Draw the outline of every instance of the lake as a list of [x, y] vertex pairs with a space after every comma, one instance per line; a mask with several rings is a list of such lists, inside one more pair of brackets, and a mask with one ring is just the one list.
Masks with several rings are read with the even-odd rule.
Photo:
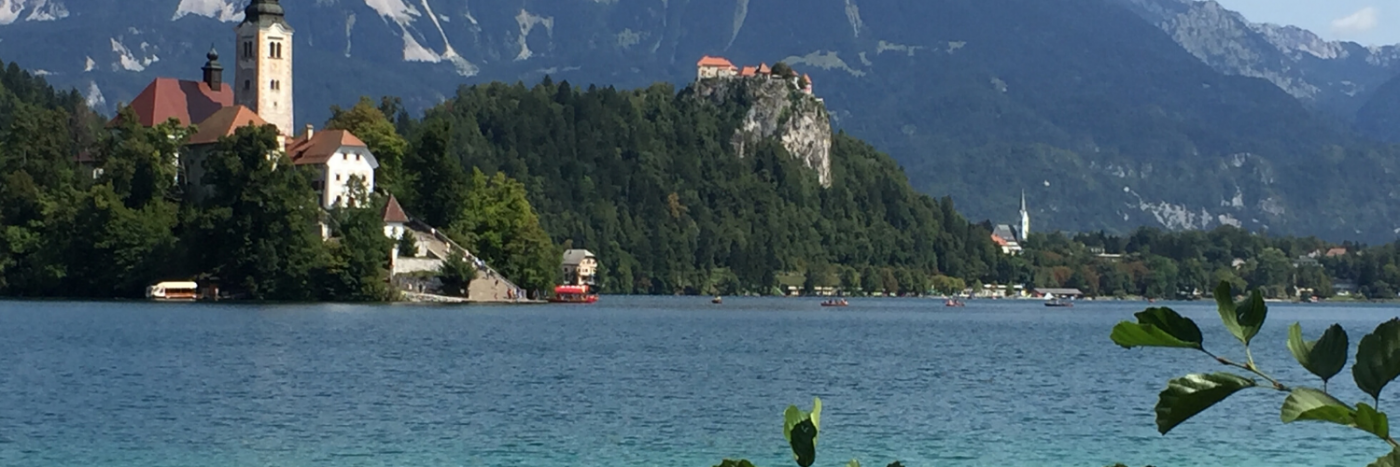
[[[936, 300], [852, 299], [850, 308], [822, 309], [814, 299], [729, 299], [718, 307], [705, 298], [607, 297], [596, 306], [458, 307], [313, 305], [273, 306], [118, 303], [0, 302], [0, 466], [71, 466], [711, 466], [726, 458], [747, 457], [762, 467], [794, 466], [782, 434], [781, 412], [791, 403], [807, 409], [816, 395], [824, 402], [817, 466], [840, 466], [853, 457], [873, 467], [898, 459], [908, 466], [1100, 466], [1117, 462], [1163, 466], [1364, 466], [1387, 451], [1382, 443], [1345, 428], [1309, 423], [1281, 425], [1278, 410], [1284, 395], [1263, 389], [1242, 393], [1163, 436], [1156, 434], [1152, 408], [1167, 379], [1187, 373], [1225, 370], [1199, 353], [1161, 349], [1122, 350], [1107, 339], [1112, 326], [1146, 305], [1141, 303], [1081, 303], [1073, 309], [1046, 308], [1032, 301], [971, 301], [966, 308], [946, 308]], [[1285, 346], [1287, 325], [1298, 320], [1313, 340], [1333, 321], [1347, 327], [1352, 343], [1400, 310], [1389, 306], [1271, 305], [1271, 317], [1255, 343], [1259, 365], [1285, 382], [1318, 386], [1290, 357]], [[1222, 330], [1212, 303], [1168, 304], [1202, 324], [1208, 349], [1229, 357], [1243, 356], [1237, 342]], [[1346, 369], [1331, 385], [1347, 403], [1365, 400]], [[1381, 410], [1398, 408], [1393, 396]]]

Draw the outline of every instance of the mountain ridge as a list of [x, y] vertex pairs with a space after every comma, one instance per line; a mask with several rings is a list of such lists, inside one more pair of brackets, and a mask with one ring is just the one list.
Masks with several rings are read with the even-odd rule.
[[[348, 105], [361, 95], [398, 95], [415, 112], [451, 98], [456, 85], [498, 81], [536, 81], [549, 74], [557, 80], [636, 88], [659, 80], [685, 84], [694, 79], [694, 61], [704, 54], [724, 55], [740, 63], [787, 61], [812, 77], [837, 126], [893, 155], [923, 193], [953, 196], [972, 218], [1006, 219], [1014, 215], [1020, 190], [1031, 192], [1036, 223], [1052, 229], [1125, 231], [1142, 224], [1176, 229], [1236, 225], [1251, 229], [1372, 240], [1392, 239], [1400, 218], [1385, 203], [1396, 173], [1387, 151], [1357, 141], [1339, 118], [1321, 118], [1275, 84], [1219, 71], [1188, 51], [1127, 3], [1159, 0], [1069, 0], [1051, 5], [1027, 0], [850, 0], [719, 2], [618, 0], [586, 2], [555, 0], [449, 4], [439, 1], [364, 0], [289, 4], [289, 20], [296, 26], [298, 122], [318, 122], [331, 104]], [[91, 101], [110, 107], [129, 99], [154, 75], [193, 77], [210, 42], [230, 43], [228, 11], [244, 3], [225, 0], [134, 0], [117, 5], [87, 0], [47, 0], [71, 13], [55, 21], [19, 21], [0, 28], [0, 55], [48, 72], [50, 80], [86, 91]], [[1362, 169], [1372, 181], [1354, 184], [1343, 174]], [[1279, 49], [1253, 32], [1261, 46]], [[11, 0], [32, 7], [40, 0]]]

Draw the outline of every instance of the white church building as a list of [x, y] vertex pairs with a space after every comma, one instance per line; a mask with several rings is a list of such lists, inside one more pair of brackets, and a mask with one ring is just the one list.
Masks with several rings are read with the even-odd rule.
[[343, 130], [315, 131], [312, 125], [306, 125], [298, 135], [294, 121], [293, 40], [294, 30], [286, 20], [284, 9], [277, 0], [253, 0], [246, 9], [243, 21], [235, 27], [235, 80], [225, 84], [218, 51], [210, 50], [200, 82], [158, 77], [129, 104], [145, 126], [154, 126], [173, 118], [184, 124], [198, 127], [180, 156], [182, 180], [196, 196], [204, 192], [201, 183], [204, 160], [222, 137], [233, 135], [238, 128], [250, 125], [274, 125], [279, 133], [279, 147], [299, 168], [310, 171], [322, 207], [328, 209], [349, 204], [352, 185], [356, 180], [372, 193], [378, 162], [365, 143], [350, 132]]

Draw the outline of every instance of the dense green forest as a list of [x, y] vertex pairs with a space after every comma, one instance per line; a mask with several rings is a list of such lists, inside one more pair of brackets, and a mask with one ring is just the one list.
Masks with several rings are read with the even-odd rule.
[[[738, 98], [717, 104], [664, 84], [631, 91], [592, 87], [583, 89], [547, 80], [536, 86], [493, 84], [460, 88], [456, 96], [416, 120], [395, 109], [391, 99], [384, 104], [403, 134], [428, 134], [450, 128], [450, 159], [423, 162], [418, 176], [438, 178], [427, 186], [462, 186], [455, 174], [463, 167], [504, 174], [523, 183], [549, 237], [564, 248], [588, 248], [602, 259], [605, 290], [616, 293], [772, 293], [786, 271], [806, 275], [810, 286], [837, 286], [841, 279], [883, 278], [874, 291], [918, 293], [938, 274], [973, 280], [989, 279], [1002, 259], [992, 248], [988, 231], [960, 217], [950, 199], [936, 200], [911, 190], [901, 169], [889, 157], [845, 134], [835, 135], [831, 154], [834, 183], [828, 190], [820, 187], [816, 174], [791, 157], [779, 142], [763, 143], [749, 158], [737, 158], [728, 142], [749, 104]], [[411, 212], [441, 226], [456, 220], [442, 215], [441, 190], [408, 190], [402, 198]], [[421, 150], [436, 147], [439, 141], [416, 143]]]
[[[782, 276], [798, 273], [813, 287], [862, 280], [883, 293], [921, 293], [934, 275], [988, 279], [1001, 259], [987, 240], [987, 231], [960, 218], [949, 200], [936, 201], [911, 190], [900, 168], [885, 155], [846, 135], [836, 135], [832, 155], [836, 183], [829, 189], [819, 187], [815, 174], [790, 157], [779, 143], [766, 143], [741, 160], [726, 144], [746, 109], [747, 102], [710, 103], [664, 85], [633, 91], [598, 88], [583, 90], [547, 81], [533, 88], [498, 84], [462, 88], [457, 97], [415, 119], [398, 109], [393, 99], [336, 110], [327, 127], [352, 129], [382, 160], [378, 191], [395, 193], [412, 215], [444, 230], [525, 288], [543, 290], [556, 281], [561, 248], [590, 248], [603, 258], [605, 285], [610, 292], [669, 293], [774, 293]], [[197, 277], [212, 280], [249, 298], [291, 300], [379, 300], [389, 297], [384, 260], [392, 244], [368, 233], [384, 193], [365, 194], [356, 208], [320, 213], [305, 173], [277, 169], [291, 162], [263, 156], [276, 146], [271, 128], [246, 128], [220, 142], [206, 164], [205, 182], [216, 194], [196, 203], [181, 192], [175, 155], [192, 130], [171, 122], [150, 129], [128, 124], [105, 127], [105, 118], [91, 113], [77, 94], [58, 92], [12, 65], [3, 85], [4, 146], [0, 162], [7, 175], [1, 194], [0, 294], [11, 296], [131, 297], [158, 279]], [[335, 237], [328, 243], [317, 239], [316, 220], [331, 222]], [[85, 167], [75, 162], [80, 153], [93, 161]]]
[[[1228, 227], [1208, 232], [1141, 229], [1129, 236], [1033, 234], [1022, 256], [1001, 255], [988, 239], [989, 227], [964, 220], [947, 197], [939, 201], [911, 190], [901, 167], [868, 145], [843, 133], [832, 135], [832, 186], [822, 189], [815, 174], [771, 140], [737, 158], [728, 141], [751, 104], [742, 98], [717, 102], [665, 85], [627, 91], [546, 81], [533, 87], [501, 84], [461, 87], [455, 97], [415, 118], [391, 98], [335, 109], [327, 127], [349, 129], [366, 141], [381, 162], [376, 193], [361, 193], [355, 207], [322, 212], [307, 177], [283, 157], [265, 157], [277, 146], [272, 128], [245, 128], [221, 141], [208, 160], [205, 180], [215, 194], [197, 202], [184, 195], [174, 156], [192, 130], [171, 122], [150, 129], [131, 124], [108, 125], [75, 92], [60, 92], [11, 64], [0, 77], [0, 296], [134, 297], [153, 281], [179, 278], [212, 280], [248, 298], [288, 300], [382, 300], [392, 298], [386, 265], [392, 243], [380, 234], [378, 214], [387, 193], [394, 193], [411, 214], [457, 239], [511, 279], [533, 291], [547, 290], [557, 279], [560, 250], [587, 247], [601, 258], [604, 289], [613, 293], [779, 293], [781, 284], [841, 288], [848, 293], [920, 294], [932, 289], [951, 292], [982, 283], [1078, 287], [1093, 295], [1191, 296], [1220, 280], [1263, 287], [1271, 296], [1332, 295], [1334, 283], [1373, 298], [1392, 298], [1400, 287], [1400, 246], [1345, 245], [1345, 253], [1325, 255], [1334, 246], [1314, 238], [1274, 238]], [[332, 225], [332, 240], [319, 239], [317, 220]]]

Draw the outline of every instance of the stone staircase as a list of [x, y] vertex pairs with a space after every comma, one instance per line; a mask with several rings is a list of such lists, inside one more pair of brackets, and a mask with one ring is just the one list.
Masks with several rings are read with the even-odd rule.
[[468, 300], [474, 302], [511, 302], [524, 300], [520, 295], [522, 289], [496, 271], [487, 264], [434, 228], [418, 221], [411, 221], [405, 226], [417, 240], [419, 255], [413, 258], [401, 257], [395, 259], [394, 275], [408, 274], [438, 270], [454, 248], [465, 253], [466, 259], [476, 265], [477, 275], [468, 288]]

